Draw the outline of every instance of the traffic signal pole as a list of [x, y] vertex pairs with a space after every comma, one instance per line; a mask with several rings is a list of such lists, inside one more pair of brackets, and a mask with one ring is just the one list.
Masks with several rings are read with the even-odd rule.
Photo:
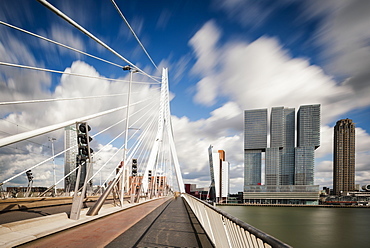
[[[85, 196], [88, 183], [90, 168], [92, 166], [91, 159], [91, 155], [92, 151], [89, 144], [92, 139], [89, 135], [90, 128], [85, 121], [81, 123], [76, 123], [77, 136], [78, 150], [78, 159], [77, 157], [78, 165], [78, 169], [72, 204], [70, 219], [77, 220], [80, 218], [80, 213]], [[83, 167], [85, 167], [84, 180], [81, 193], [79, 196], [80, 181]]]

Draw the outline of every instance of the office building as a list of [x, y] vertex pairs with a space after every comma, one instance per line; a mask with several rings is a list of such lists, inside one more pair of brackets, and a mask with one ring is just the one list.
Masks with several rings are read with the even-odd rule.
[[316, 104], [314, 105], [304, 105], [299, 108], [297, 116], [297, 147], [306, 147], [313, 146], [316, 150], [320, 145], [320, 116], [321, 118], [320, 109], [320, 104]]
[[297, 146], [295, 147], [295, 108], [273, 107], [271, 111], [270, 122], [270, 147], [267, 149], [267, 109], [245, 110], [244, 123], [244, 155], [245, 175], [244, 186], [261, 184], [261, 176], [262, 152], [265, 152], [265, 185], [314, 185], [314, 152], [320, 145], [320, 104], [300, 106], [297, 115]]
[[[244, 200], [248, 203], [286, 203], [315, 204], [318, 202], [317, 185], [314, 185], [314, 156], [315, 151], [320, 145], [320, 104], [313, 105], [304, 105], [300, 107], [297, 113], [297, 143], [295, 136], [295, 108], [274, 107], [271, 109], [270, 122], [270, 147], [267, 147], [267, 109], [249, 110], [245, 110], [244, 130], [245, 134], [244, 153], [245, 172], [244, 187]], [[265, 185], [261, 185], [261, 175], [262, 153], [265, 152]], [[263, 200], [265, 196], [268, 200]], [[301, 193], [303, 198], [299, 197]]]
[[[64, 181], [64, 186], [65, 192], [67, 192], [74, 191], [76, 180], [76, 172], [72, 172], [76, 167], [77, 144], [77, 136], [76, 129], [75, 125], [70, 125], [72, 126], [65, 127], [64, 144], [65, 153], [64, 156], [64, 175], [68, 177], [66, 177]], [[71, 174], [67, 176], [70, 172]]]
[[297, 146], [295, 149], [295, 185], [314, 185], [314, 154], [315, 150], [320, 146], [320, 104], [315, 104], [313, 105], [304, 105], [299, 108], [297, 115]]
[[[77, 174], [79, 170], [76, 170], [77, 161], [76, 157], [78, 153], [77, 142], [77, 134], [75, 125], [70, 125], [72, 126], [65, 127], [65, 137], [64, 147], [66, 151], [64, 157], [65, 155], [64, 164], [64, 175], [66, 176], [64, 182], [64, 186], [65, 192], [70, 192], [75, 190]], [[81, 164], [81, 171], [79, 183], [79, 189], [83, 186], [86, 176], [93, 176], [93, 171], [92, 160], [89, 172], [87, 169], [88, 167], [86, 163]], [[92, 179], [87, 186], [87, 190], [88, 192], [92, 190]]]
[[244, 115], [244, 186], [251, 185], [256, 185], [261, 184], [261, 172], [262, 152], [266, 151], [267, 145], [267, 109], [257, 109], [253, 110], [245, 110]]
[[294, 184], [294, 163], [295, 127], [295, 108], [273, 107], [271, 111], [270, 126], [270, 148], [266, 148], [265, 179], [265, 185], [290, 185]]
[[229, 176], [230, 165], [228, 161], [226, 161], [225, 156], [225, 150], [217, 150], [219, 151], [214, 153], [212, 144], [208, 149], [209, 153], [209, 159], [210, 167], [211, 181], [210, 198], [217, 202], [221, 202], [226, 201], [227, 197], [228, 197], [230, 185]]
[[334, 194], [337, 195], [355, 190], [355, 124], [349, 119], [344, 119], [337, 121], [337, 122], [334, 128], [334, 136], [333, 167], [333, 186]]

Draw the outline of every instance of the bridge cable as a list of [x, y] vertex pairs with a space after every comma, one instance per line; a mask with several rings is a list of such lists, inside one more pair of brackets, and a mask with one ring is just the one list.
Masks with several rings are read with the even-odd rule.
[[60, 17], [76, 28], [83, 33], [108, 50], [115, 55], [127, 63], [131, 66], [139, 71], [143, 74], [157, 82], [160, 83], [159, 81], [144, 71], [117, 52], [102, 41], [88, 31], [69, 17], [61, 11], [51, 4], [45, 0], [36, 0], [52, 11]]
[[[0, 65], [8, 66], [12, 67], [16, 67], [20, 68], [27, 69], [42, 71], [54, 73], [71, 75], [73, 76], [77, 76], [91, 78], [99, 79], [103, 80], [112, 81], [124, 82], [128, 83], [130, 82], [129, 80], [117, 79], [108, 78], [102, 77], [93, 76], [84, 74], [73, 73], [69, 72], [54, 70], [42, 68], [31, 66], [16, 64], [0, 61]], [[131, 81], [131, 83], [138, 84], [159, 84], [157, 83], [143, 82]]]
[[144, 46], [139, 39], [129, 23], [117, 5], [114, 0], [111, 0], [112, 3], [116, 9], [119, 14], [126, 24], [137, 41], [147, 56], [150, 60], [151, 62], [158, 71], [158, 68], [156, 64], [154, 62], [151, 57], [148, 53]]
[[[120, 94], [103, 95], [91, 96], [82, 97], [64, 98], [55, 98], [45, 99], [27, 100], [23, 100], [7, 102], [0, 102], [0, 106], [3, 105], [12, 105], [19, 104], [36, 103], [47, 102], [62, 101], [77, 100], [90, 99], [107, 97], [111, 97], [127, 95], [129, 93], [124, 93]], [[140, 93], [138, 92], [130, 92], [133, 93]]]
[[[102, 116], [127, 108], [127, 105], [123, 105], [125, 106], [118, 107], [100, 112], [98, 113], [70, 120], [60, 123], [51, 125], [37, 129], [31, 131], [25, 132], [0, 139], [0, 147], [4, 146], [24, 140], [44, 134], [53, 131], [72, 125], [77, 122], [81, 122], [96, 118]], [[136, 105], [140, 103], [145, 102], [145, 100], [142, 100], [132, 104]]]
[[123, 66], [117, 64], [98, 57], [85, 52], [69, 46], [50, 39], [42, 36], [23, 29], [19, 27], [9, 24], [0, 20], [0, 24], [7, 26], [14, 29], [25, 33], [38, 38], [57, 45], [71, 50], [76, 52], [93, 58], [104, 62], [118, 67], [122, 68]]
[[[136, 152], [136, 150], [138, 150], [143, 139], [142, 137], [144, 137], [147, 133], [151, 124], [147, 126], [147, 127], [136, 142], [133, 147], [129, 150], [128, 154], [130, 154], [126, 162], [130, 160], [133, 156], [132, 154]], [[113, 170], [103, 184], [105, 184], [109, 179], [111, 175], [112, 175], [116, 168], [116, 167], [120, 165], [118, 163], [117, 166], [114, 167]], [[119, 149], [113, 156], [114, 156], [120, 151], [121, 151], [124, 145], [124, 143]], [[93, 176], [88, 180], [90, 180], [99, 172], [96, 172], [94, 176]], [[130, 138], [134, 136], [136, 134], [133, 134]], [[151, 122], [152, 123], [154, 123], [153, 119]], [[136, 133], [138, 131], [137, 129]], [[107, 162], [106, 163], [107, 165]]]
[[[61, 155], [77, 146], [77, 144], [64, 150], [56, 154], [33, 166], [23, 171], [8, 179], [0, 183], [0, 186], [8, 182], [21, 175], [25, 173], [26, 171], [31, 170]], [[102, 131], [91, 136], [94, 137], [95, 137], [100, 134], [112, 127], [124, 121], [126, 119], [123, 119], [109, 127], [110, 128], [105, 129]], [[126, 107], [127, 106], [124, 106], [120, 108], [122, 109]], [[131, 105], [135, 105], [138, 103], [134, 103]], [[99, 151], [96, 153], [97, 154]], [[106, 112], [105, 110], [104, 112]], [[75, 123], [74, 121], [73, 123]], [[69, 126], [68, 124], [67, 126]]]
[[[103, 147], [96, 153], [94, 154], [95, 156], [106, 147], [112, 143], [112, 142], [125, 133], [125, 131], [123, 131], [107, 144]], [[112, 157], [108, 160], [110, 161], [120, 150], [125, 145], [121, 146], [121, 148], [119, 148], [115, 154], [111, 156]], [[102, 169], [100, 169], [87, 181], [89, 181], [96, 176], [96, 174]], [[137, 132], [139, 131], [137, 129], [136, 132], [130, 137], [133, 137], [136, 133]], [[136, 122], [140, 120], [139, 118]], [[148, 111], [149, 112], [151, 109], [148, 110]], [[142, 115], [142, 116], [146, 116], [144, 115], [146, 114]], [[143, 126], [145, 123], [144, 121]], [[104, 164], [103, 168], [105, 166]], [[139, 112], [138, 110], [137, 113]], [[134, 126], [134, 123], [133, 124]], [[107, 165], [107, 162], [106, 163]]]

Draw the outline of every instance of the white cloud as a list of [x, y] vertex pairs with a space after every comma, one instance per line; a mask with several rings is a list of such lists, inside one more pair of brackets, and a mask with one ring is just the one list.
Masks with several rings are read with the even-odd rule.
[[220, 59], [217, 52], [217, 43], [220, 37], [221, 33], [219, 29], [215, 25], [214, 21], [209, 21], [190, 39], [189, 44], [193, 47], [195, 54], [198, 59], [193, 67], [193, 71], [202, 75], [207, 75], [209, 71], [211, 71], [215, 69], [217, 63]]
[[370, 94], [370, 83], [369, 85], [370, 75], [368, 69], [370, 65], [370, 55], [369, 46], [370, 32], [369, 28], [370, 22], [370, 18], [369, 14], [370, 8], [370, 1], [307, 1], [305, 11], [306, 15], [316, 17], [322, 18], [321, 24], [317, 32], [316, 41], [319, 45], [323, 46], [323, 53], [320, 55], [326, 60], [325, 69], [337, 76], [342, 77], [348, 77], [345, 83], [349, 87], [358, 95], [357, 104], [361, 106], [368, 106], [370, 102], [369, 97], [365, 98]]

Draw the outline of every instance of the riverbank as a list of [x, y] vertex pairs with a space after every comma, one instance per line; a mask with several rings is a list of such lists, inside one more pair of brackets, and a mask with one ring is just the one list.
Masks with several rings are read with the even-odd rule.
[[293, 204], [259, 204], [239, 203], [219, 203], [215, 205], [218, 206], [254, 206], [259, 207], [263, 206], [264, 207], [312, 207], [331, 208], [370, 208], [370, 205], [313, 205]]

